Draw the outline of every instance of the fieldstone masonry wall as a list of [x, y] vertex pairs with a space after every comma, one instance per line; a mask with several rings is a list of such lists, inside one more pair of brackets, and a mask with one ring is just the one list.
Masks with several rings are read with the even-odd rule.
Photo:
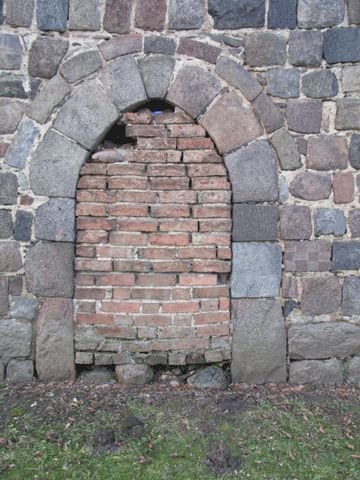
[[[119, 286], [110, 285], [105, 298], [75, 299], [76, 321], [74, 333], [74, 283], [75, 209], [79, 213], [77, 266], [83, 275], [92, 262], [104, 262], [110, 270], [124, 260], [91, 256], [106, 245], [81, 244], [81, 235], [93, 235], [87, 225], [97, 225], [97, 215], [81, 214], [86, 202], [81, 197], [97, 176], [88, 170], [100, 168], [103, 188], [119, 180], [110, 171], [124, 166], [87, 162], [110, 128], [127, 112], [136, 110], [150, 98], [162, 98], [192, 118], [192, 127], [202, 131], [207, 150], [211, 138], [223, 161], [209, 165], [207, 187], [218, 177], [214, 167], [227, 167], [232, 192], [233, 212], [232, 238], [231, 309], [230, 334], [209, 333], [206, 341], [218, 344], [215, 350], [202, 347], [195, 352], [228, 357], [229, 342], [232, 337], [231, 366], [234, 382], [360, 382], [360, 75], [360, 9], [358, 0], [9, 0], [0, 2], [0, 380], [23, 381], [37, 376], [43, 380], [63, 380], [75, 376], [75, 346], [77, 363], [115, 361], [110, 341], [120, 344], [117, 336], [106, 336], [100, 345], [93, 325], [80, 332], [78, 322], [85, 308], [83, 300], [97, 301], [94, 314], [98, 315], [103, 303], [114, 309], [111, 297]], [[141, 347], [142, 338], [127, 339], [136, 347], [131, 360], [141, 362], [160, 352]], [[119, 236], [119, 227], [128, 215], [112, 216], [108, 210], [102, 221], [117, 228], [108, 238]], [[180, 353], [181, 361], [195, 350], [184, 345], [180, 349], [169, 344], [166, 361]], [[136, 151], [151, 144], [128, 122], [138, 140]], [[138, 286], [139, 272], [120, 271], [121, 275], [135, 275], [129, 302]], [[161, 182], [162, 177], [143, 170], [147, 182]], [[176, 165], [193, 181], [183, 157]], [[148, 202], [146, 222], [154, 222], [152, 202]], [[198, 191], [198, 205], [183, 201], [180, 206], [204, 208]], [[213, 238], [224, 236], [214, 218]], [[77, 293], [101, 286], [80, 286], [77, 279]], [[150, 268], [158, 268], [161, 262], [154, 259]], [[204, 157], [193, 169], [209, 162]], [[220, 287], [225, 289], [226, 279], [221, 277]], [[158, 220], [157, 228], [163, 226], [167, 220]], [[217, 190], [228, 196], [226, 187]], [[219, 252], [223, 245], [213, 242]], [[76, 206], [76, 190], [81, 195]], [[81, 259], [81, 251], [91, 254]], [[153, 333], [159, 339], [160, 328]], [[214, 269], [209, 274], [222, 275]]]

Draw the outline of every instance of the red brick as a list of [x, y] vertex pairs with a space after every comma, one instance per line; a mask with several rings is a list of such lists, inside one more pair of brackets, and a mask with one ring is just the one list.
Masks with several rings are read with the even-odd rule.
[[179, 203], [181, 204], [186, 203], [193, 204], [197, 202], [197, 196], [196, 192], [189, 190], [182, 191], [178, 190], [174, 192], [170, 191], [159, 192], [159, 203]]
[[211, 139], [206, 137], [192, 137], [190, 138], [179, 138], [177, 144], [178, 149], [183, 150], [188, 150], [209, 149], [214, 147], [213, 143]]
[[230, 190], [230, 183], [228, 182], [226, 177], [206, 177], [204, 178], [202, 177], [192, 178], [192, 188], [196, 190]]
[[104, 314], [98, 313], [100, 314], [77, 314], [76, 317], [76, 324], [100, 325], [113, 324], [115, 320], [115, 316], [110, 314]]
[[106, 296], [106, 290], [98, 288], [78, 288], [78, 286], [75, 290], [75, 298], [78, 299], [104, 299]]
[[189, 124], [174, 124], [172, 125], [168, 125], [167, 128], [169, 132], [169, 136], [172, 137], [199, 137], [207, 135], [203, 127], [199, 125]]
[[127, 339], [135, 339], [136, 337], [136, 328], [117, 326], [114, 326], [110, 327], [100, 327], [96, 328], [96, 334], [109, 337]]
[[101, 309], [103, 312], [116, 313], [139, 313], [140, 311], [140, 303], [138, 302], [116, 302], [112, 301], [108, 302], [107, 301], [103, 301], [102, 303], [101, 301]]
[[121, 189], [146, 190], [147, 186], [147, 178], [141, 177], [129, 177], [124, 176], [120, 177], [109, 177], [108, 183], [110, 189]]
[[139, 149], [156, 150], [163, 150], [176, 149], [177, 145], [177, 139], [173, 138], [147, 138], [137, 137], [137, 146]]
[[148, 272], [151, 268], [151, 262], [139, 260], [115, 260], [114, 265], [114, 271], [121, 272]]
[[135, 284], [135, 275], [132, 273], [125, 273], [121, 274], [117, 273], [111, 273], [113, 274], [102, 275], [96, 276], [96, 284], [102, 286], [131, 286]]
[[106, 187], [106, 177], [104, 176], [84, 176], [79, 179], [77, 187], [79, 189], [105, 189]]
[[152, 190], [181, 190], [189, 188], [190, 181], [188, 177], [166, 177], [160, 178], [154, 177], [150, 177], [150, 185]]
[[166, 159], [167, 163], [176, 163], [181, 162], [183, 153], [182, 151], [170, 150], [166, 152]]
[[190, 210], [188, 206], [182, 205], [174, 205], [176, 206], [168, 205], [158, 205], [156, 206], [152, 206], [151, 209], [151, 216], [156, 217], [188, 217], [190, 213]]
[[144, 259], [159, 260], [170, 259], [174, 259], [176, 256], [176, 249], [168, 248], [155, 248], [149, 247], [151, 248], [141, 248], [137, 250], [138, 259], [139, 258]]
[[229, 218], [229, 220], [223, 219], [219, 219], [221, 220], [202, 220], [199, 222], [200, 226], [199, 230], [201, 231], [199, 232], [231, 232], [232, 228], [232, 222]]
[[192, 209], [193, 216], [197, 218], [229, 218], [231, 215], [231, 206], [218, 206], [198, 205], [194, 205]]
[[106, 243], [108, 240], [108, 232], [102, 230], [98, 231], [92, 230], [94, 231], [81, 231], [77, 233], [77, 242], [80, 243]]
[[208, 339], [204, 338], [194, 338], [192, 339], [188, 338], [190, 339], [185, 339], [173, 340], [171, 343], [171, 349], [174, 350], [198, 350], [205, 349], [209, 347], [209, 344]]
[[222, 323], [230, 321], [230, 313], [228, 312], [207, 312], [205, 313], [195, 313], [193, 316], [195, 324], [196, 325], [203, 325], [215, 323]]
[[125, 258], [132, 258], [133, 256], [132, 249], [129, 247], [116, 247], [108, 245], [102, 246], [104, 245], [101, 245], [96, 247], [96, 253], [98, 257], [105, 257], [116, 258], [120, 257]]
[[110, 243], [116, 245], [139, 246], [143, 246], [147, 244], [147, 234], [133, 233], [111, 232], [110, 235]]
[[217, 285], [217, 275], [195, 274], [183, 274], [185, 275], [180, 275], [179, 280], [179, 285], [182, 286], [213, 286]]
[[110, 260], [91, 260], [77, 259], [75, 263], [75, 268], [76, 270], [97, 271], [99, 272], [104, 271], [111, 271], [112, 269], [112, 261]]
[[124, 122], [126, 123], [137, 124], [150, 124], [152, 119], [152, 117], [151, 113], [145, 112], [125, 112], [122, 117]]
[[222, 336], [229, 335], [230, 332], [230, 328], [228, 324], [219, 324], [221, 325], [200, 326], [196, 328], [197, 335], [200, 336]]
[[229, 310], [230, 306], [230, 302], [229, 298], [220, 298], [219, 301], [219, 306], [220, 310]]
[[189, 313], [198, 312], [199, 310], [199, 301], [194, 301], [186, 302], [176, 301], [178, 302], [167, 303], [163, 303], [162, 308], [162, 312], [165, 313]]
[[147, 175], [157, 177], [160, 176], [170, 177], [174, 176], [178, 177], [179, 176], [184, 176], [186, 175], [185, 166], [183, 165], [176, 165], [167, 164], [163, 165], [149, 165], [147, 168]]
[[186, 234], [151, 234], [150, 237], [150, 244], [152, 245], [167, 246], [174, 246], [176, 245], [181, 246], [185, 246], [189, 244], [189, 236]]
[[177, 111], [173, 112], [164, 112], [156, 116], [154, 120], [156, 124], [173, 124], [192, 123], [192, 119], [185, 112], [181, 111]]
[[86, 190], [84, 191], [77, 191], [76, 197], [77, 201], [82, 202], [108, 203], [113, 203], [115, 200], [115, 192], [105, 191], [90, 190]]
[[76, 285], [87, 286], [94, 285], [96, 277], [95, 276], [95, 275], [79, 273], [76, 273], [75, 278], [75, 283]]
[[116, 299], [124, 299], [122, 300], [130, 299], [131, 293], [131, 289], [129, 288], [114, 288], [113, 291], [113, 298]]
[[189, 337], [194, 335], [193, 329], [191, 327], [181, 326], [168, 326], [170, 327], [165, 327], [159, 328], [158, 337], [161, 338], [180, 338]]
[[194, 246], [206, 245], [225, 246], [229, 246], [231, 237], [230, 234], [222, 233], [193, 233], [192, 236]]
[[152, 303], [147, 303], [143, 302], [142, 307], [142, 312], [145, 314], [151, 314], [158, 313], [160, 310], [160, 303], [150, 302]]
[[232, 253], [231, 248], [223, 247], [218, 247], [217, 250], [217, 256], [219, 259], [230, 260], [232, 259]]
[[156, 338], [157, 329], [156, 328], [146, 327], [138, 327], [137, 332], [138, 338], [143, 339], [149, 339]]
[[113, 223], [110, 219], [104, 218], [83, 217], [79, 217], [77, 220], [77, 229], [80, 230], [111, 230], [113, 227]]
[[216, 248], [214, 247], [193, 247], [189, 246], [191, 247], [177, 249], [177, 252], [178, 258], [187, 259], [193, 259], [197, 258], [208, 259], [212, 259], [216, 258]]
[[172, 289], [172, 300], [190, 300], [191, 298], [191, 289], [189, 288], [182, 288], [176, 287], [178, 288]]
[[219, 301], [216, 299], [212, 299], [208, 300], [201, 300], [201, 311], [204, 312], [218, 311], [219, 309]]
[[157, 196], [156, 192], [144, 191], [117, 191], [114, 200], [113, 198], [113, 203], [117, 202], [132, 203], [157, 203]]
[[136, 217], [141, 216], [139, 217], [147, 216], [148, 212], [148, 208], [147, 205], [127, 204], [123, 204], [119, 205], [113, 205], [108, 207], [108, 212], [110, 216], [125, 216]]
[[94, 257], [95, 255], [95, 248], [93, 247], [78, 246], [76, 248], [76, 254], [77, 256], [86, 257]]
[[134, 316], [134, 325], [141, 326], [147, 325], [148, 326], [158, 326], [167, 325], [171, 323], [171, 316], [169, 315], [163, 315], [159, 314], [153, 315], [147, 315], [141, 314], [143, 315], [138, 315]]
[[170, 220], [162, 221], [160, 224], [160, 231], [165, 232], [194, 232], [198, 231], [198, 221], [196, 220], [189, 219], [185, 219], [183, 220]]
[[115, 175], [140, 176], [144, 174], [145, 174], [145, 165], [131, 163], [129, 164], [123, 163], [125, 164], [108, 164], [107, 169], [108, 175]]
[[334, 175], [333, 184], [334, 202], [338, 204], [351, 203], [354, 199], [354, 182], [353, 175], [350, 171], [345, 173], [339, 173]]
[[131, 220], [125, 219], [127, 220], [117, 220], [117, 227], [119, 230], [131, 232], [133, 231], [138, 232], [153, 232], [157, 231], [157, 226], [158, 224], [156, 220], [148, 219], [135, 219]]
[[225, 203], [230, 204], [231, 202], [231, 192], [229, 191], [225, 191], [221, 190], [219, 191], [202, 191], [198, 193], [198, 202], [201, 203]]
[[97, 204], [91, 203], [81, 203], [77, 205], [76, 210], [76, 215], [79, 216], [91, 216], [102, 217], [106, 216], [106, 209], [104, 205]]
[[170, 289], [148, 288], [143, 288], [139, 287], [141, 288], [132, 288], [131, 299], [150, 300], [170, 300], [171, 295], [171, 291]]
[[222, 163], [222, 158], [212, 149], [210, 150], [203, 150], [185, 151], [183, 154], [183, 162], [186, 163]]
[[158, 272], [160, 273], [164, 272], [173, 273], [178, 273], [189, 272], [191, 269], [191, 263], [189, 260], [188, 262], [184, 261], [169, 261], [167, 262], [161, 261], [153, 263], [153, 268], [154, 272]]
[[126, 136], [131, 137], [166, 137], [166, 130], [165, 126], [161, 125], [162, 126], [154, 125], [141, 125], [135, 124], [137, 125], [126, 125]]
[[107, 172], [107, 166], [106, 164], [94, 163], [85, 163], [82, 167], [80, 171], [80, 176], [85, 175], [105, 175]]
[[212, 286], [214, 287], [198, 288], [194, 288], [193, 290], [193, 294], [194, 298], [214, 298], [225, 297], [229, 297], [229, 288], [225, 286]]
[[231, 262], [216, 260], [218, 261], [210, 260], [194, 260], [193, 262], [193, 266], [192, 271], [195, 272], [204, 272], [225, 273], [230, 273], [231, 271]]
[[201, 177], [206, 176], [204, 177], [219, 176], [227, 176], [227, 171], [224, 165], [211, 163], [207, 164], [203, 163], [202, 164], [188, 165], [188, 175], [191, 177]]
[[137, 278], [137, 285], [140, 286], [175, 286], [176, 284], [176, 275], [158, 274], [153, 274], [155, 275], [148, 274], [144, 275], [140, 274]]
[[139, 151], [134, 151], [131, 156], [131, 161], [133, 162], [146, 163], [146, 164], [153, 163], [166, 163], [167, 161], [167, 152], [165, 151], [141, 151], [137, 150]]
[[77, 312], [80, 313], [95, 313], [96, 311], [96, 302], [94, 301], [91, 302], [87, 301], [82, 301], [78, 300], [77, 303]]
[[192, 314], [188, 314], [177, 313], [173, 314], [173, 324], [177, 326], [187, 326], [192, 325]]

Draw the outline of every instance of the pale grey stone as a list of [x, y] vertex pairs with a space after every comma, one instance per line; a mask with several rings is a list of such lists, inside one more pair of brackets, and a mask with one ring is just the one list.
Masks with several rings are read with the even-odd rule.
[[16, 129], [20, 121], [24, 108], [24, 104], [17, 100], [13, 99], [4, 98], [0, 98], [0, 109], [1, 113], [0, 118], [0, 134], [8, 134], [13, 133]]
[[341, 23], [344, 19], [345, 9], [344, 0], [298, 0], [298, 26], [301, 28], [321, 28], [333, 26]]
[[337, 101], [337, 108], [335, 122], [335, 128], [339, 130], [348, 130], [353, 129], [360, 130], [360, 100], [355, 98], [342, 98]]
[[329, 98], [337, 95], [339, 90], [336, 75], [328, 70], [320, 70], [322, 71], [310, 72], [302, 76], [302, 88], [303, 92], [307, 97], [314, 98]]
[[7, 2], [6, 9], [6, 23], [14, 27], [30, 27], [32, 22], [34, 10], [34, 0], [12, 0], [9, 2]]
[[214, 366], [210, 366], [196, 372], [196, 373], [188, 378], [187, 383], [192, 386], [198, 388], [210, 388], [224, 390], [228, 387], [228, 382], [225, 375], [224, 371], [219, 367]]
[[296, 68], [285, 69], [281, 68], [278, 68], [266, 71], [267, 88], [270, 95], [282, 98], [294, 98], [299, 97], [300, 87], [300, 74], [298, 69]]
[[282, 36], [268, 32], [261, 32], [247, 35], [245, 38], [245, 55], [247, 64], [254, 67], [277, 65], [283, 65], [286, 61], [286, 50], [287, 48], [286, 41]]
[[279, 300], [261, 299], [254, 300], [248, 299], [232, 300], [233, 340], [231, 370], [233, 383], [244, 382], [250, 384], [258, 384], [272, 382], [286, 382], [286, 340], [285, 325]]
[[49, 79], [53, 77], [56, 74], [61, 61], [69, 48], [69, 42], [60, 38], [55, 38], [47, 36], [44, 37], [40, 36], [35, 39], [30, 48], [28, 69], [29, 73], [32, 77], [39, 77]]
[[11, 205], [16, 204], [17, 199], [18, 185], [17, 178], [15, 174], [8, 172], [0, 172], [0, 204], [5, 205]]
[[76, 187], [81, 166], [88, 157], [88, 152], [62, 135], [53, 130], [49, 130], [35, 152], [30, 164], [30, 186], [34, 193], [41, 195], [67, 197], [75, 198]]
[[302, 166], [301, 157], [295, 140], [284, 127], [276, 132], [271, 138], [270, 141], [276, 152], [279, 160], [280, 165], [282, 170], [296, 170]]
[[250, 298], [273, 297], [279, 296], [281, 275], [282, 253], [280, 246], [276, 244], [251, 242], [247, 243], [239, 243], [233, 242], [233, 267], [231, 279], [232, 298]]
[[343, 357], [360, 353], [360, 326], [355, 325], [342, 322], [337, 323], [332, 323], [307, 324], [303, 325], [291, 325], [289, 329], [289, 355], [291, 359], [319, 359], [333, 357]]
[[169, 29], [179, 30], [196, 29], [201, 28], [205, 15], [205, 4], [204, 0], [170, 0], [169, 7]]
[[253, 104], [255, 111], [259, 117], [267, 132], [271, 133], [280, 128], [284, 125], [284, 116], [278, 107], [267, 94], [261, 93], [253, 102]]
[[2, 239], [6, 239], [10, 238], [13, 233], [13, 223], [11, 215], [11, 212], [6, 210], [0, 210], [0, 238]]
[[348, 371], [347, 382], [356, 384], [360, 384], [360, 356], [350, 359], [350, 360], [348, 364]]
[[69, 4], [69, 0], [37, 0], [37, 7], [36, 12], [37, 22], [38, 28], [45, 31], [52, 30], [59, 31], [61, 32], [66, 30], [68, 14]]
[[360, 315], [360, 277], [346, 277], [344, 281], [343, 289], [342, 308], [344, 316]]
[[96, 71], [100, 69], [102, 64], [100, 54], [97, 50], [90, 50], [78, 53], [72, 56], [64, 61], [60, 68], [60, 73], [68, 82], [73, 83], [88, 76]]
[[119, 383], [129, 386], [142, 386], [151, 382], [154, 374], [152, 369], [148, 365], [136, 364], [130, 364], [126, 365], [118, 365], [115, 367], [118, 380]]
[[67, 242], [75, 241], [75, 201], [71, 199], [64, 199], [56, 198], [50, 200], [37, 208], [35, 219], [35, 237], [39, 239], [48, 240]]
[[18, 131], [9, 148], [5, 159], [5, 163], [16, 168], [21, 169], [25, 168], [26, 160], [37, 137], [39, 133], [39, 129], [38, 128], [33, 121], [25, 117], [21, 122], [18, 127]]
[[326, 235], [330, 235], [341, 236], [345, 234], [346, 228], [346, 219], [344, 213], [340, 210], [329, 208], [320, 208], [316, 209], [314, 218], [315, 228], [315, 236]]
[[344, 66], [342, 73], [342, 83], [344, 92], [355, 92], [360, 91], [360, 66], [356, 65], [345, 67]]
[[1, 360], [0, 363], [0, 383], [4, 382], [5, 378], [5, 366], [3, 362]]
[[69, 30], [84, 30], [95, 31], [101, 29], [101, 19], [100, 4], [99, 0], [70, 0], [69, 17]]
[[39, 123], [45, 123], [48, 119], [53, 111], [71, 90], [70, 86], [67, 83], [59, 74], [48, 81], [35, 98], [31, 104], [28, 111], [28, 115]]
[[146, 91], [149, 98], [165, 98], [173, 72], [175, 64], [175, 59], [172, 57], [164, 55], [148, 56], [139, 61], [139, 66]]
[[9, 70], [17, 70], [21, 68], [22, 58], [22, 50], [19, 37], [17, 35], [2, 33], [0, 36], [0, 69]]
[[34, 380], [34, 365], [32, 360], [24, 360], [14, 359], [9, 361], [6, 371], [7, 375], [7, 381], [14, 384], [17, 383], [25, 383], [30, 382]]
[[328, 360], [308, 360], [290, 363], [290, 382], [300, 384], [310, 383], [318, 385], [340, 384], [343, 380], [342, 375], [343, 366], [341, 361], [336, 359], [330, 359]]
[[11, 304], [9, 313], [12, 318], [23, 320], [32, 320], [35, 318], [37, 306], [37, 300], [35, 299], [23, 297], [13, 297], [13, 300]]
[[25, 322], [1, 319], [0, 324], [0, 357], [5, 364], [11, 359], [19, 357], [25, 358], [29, 356], [31, 352], [32, 332], [32, 324], [29, 322]]
[[289, 189], [286, 177], [282, 175], [282, 176], [279, 177], [279, 200], [280, 204], [285, 204], [289, 197]]

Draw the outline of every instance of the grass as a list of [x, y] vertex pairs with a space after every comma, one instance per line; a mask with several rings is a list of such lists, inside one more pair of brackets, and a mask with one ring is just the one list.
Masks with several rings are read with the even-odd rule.
[[[223, 393], [195, 392], [188, 389], [151, 389], [139, 392], [123, 392], [116, 385], [105, 388], [54, 387], [50, 390], [43, 386], [25, 390], [0, 389], [0, 477], [5, 480], [49, 479], [54, 480], [138, 480], [200, 480], [230, 479], [313, 480], [360, 479], [360, 436], [360, 404], [348, 394], [345, 398], [312, 393], [306, 394], [280, 393], [259, 396], [259, 392], [236, 391]], [[93, 443], [99, 428], [113, 430], [116, 442], [104, 452]], [[144, 428], [137, 437], [124, 430], [124, 421], [131, 414], [144, 422]], [[229, 450], [223, 458], [220, 450], [224, 444]], [[209, 455], [214, 462], [208, 462]]]

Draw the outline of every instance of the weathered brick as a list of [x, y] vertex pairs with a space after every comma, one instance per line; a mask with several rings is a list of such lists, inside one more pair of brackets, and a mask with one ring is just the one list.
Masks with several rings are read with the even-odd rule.
[[324, 240], [315, 240], [317, 241], [286, 242], [284, 259], [285, 271], [301, 272], [314, 271], [329, 271], [331, 265], [330, 261], [331, 253], [331, 243]]
[[339, 173], [334, 175], [333, 182], [334, 202], [338, 204], [345, 203], [349, 203], [353, 201], [354, 197], [354, 182], [353, 175], [350, 171], [345, 173]]
[[306, 277], [302, 279], [302, 288], [301, 309], [304, 314], [313, 315], [318, 315], [329, 314], [335, 312], [340, 309], [342, 295], [341, 286], [337, 277], [333, 275], [329, 276], [321, 277]]

